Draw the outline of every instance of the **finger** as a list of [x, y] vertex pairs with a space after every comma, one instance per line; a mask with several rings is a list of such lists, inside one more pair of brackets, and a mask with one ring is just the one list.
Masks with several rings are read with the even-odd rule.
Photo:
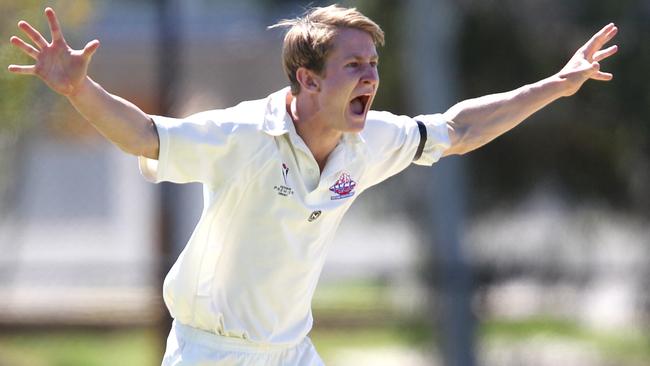
[[48, 43], [42, 35], [28, 23], [24, 21], [20, 21], [17, 26], [41, 49], [47, 47]]
[[91, 58], [100, 46], [100, 42], [98, 40], [94, 40], [87, 43], [82, 52], [83, 52], [83, 56], [87, 58]]
[[605, 59], [610, 56], [614, 54], [618, 51], [618, 47], [615, 45], [603, 50], [599, 51], [594, 54], [593, 59], [598, 62]]
[[610, 73], [600, 71], [600, 64], [597, 62], [593, 62], [591, 65], [591, 72], [589, 78], [596, 80], [607, 81], [612, 79], [613, 77], [614, 76]]
[[605, 36], [608, 41], [612, 39], [618, 32], [618, 27], [614, 26], [615, 27], [612, 27], [610, 31]]
[[609, 81], [613, 79], [613, 74], [605, 72], [601, 72], [599, 71], [591, 77], [592, 79], [602, 81]]
[[599, 49], [606, 44], [615, 37], [618, 32], [618, 27], [614, 26], [613, 26], [605, 36], [603, 37], [602, 42], [600, 45]]
[[597, 50], [601, 48], [606, 41], [608, 35], [611, 35], [611, 31], [616, 27], [612, 22], [604, 27], [596, 33], [583, 45], [582, 49], [586, 56], [590, 56]]
[[591, 38], [584, 46], [585, 54], [589, 56], [592, 55], [616, 35], [618, 29], [613, 22], [604, 27]]
[[33, 66], [19, 65], [9, 65], [8, 67], [8, 71], [12, 72], [12, 73], [28, 75], [34, 75], [36, 72], [36, 67], [32, 65]]
[[40, 52], [35, 48], [31, 45], [30, 45], [25, 42], [20, 38], [13, 35], [10, 39], [11, 44], [12, 44], [20, 49], [25, 53], [34, 59], [38, 59], [37, 58]]
[[61, 41], [65, 39], [64, 38], [58, 20], [54, 11], [52, 8], [49, 7], [45, 9], [45, 14], [47, 18], [53, 42]]

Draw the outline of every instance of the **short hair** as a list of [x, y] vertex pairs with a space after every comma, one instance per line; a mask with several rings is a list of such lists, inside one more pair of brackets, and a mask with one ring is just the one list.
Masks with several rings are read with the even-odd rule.
[[326, 58], [333, 45], [333, 40], [340, 28], [351, 28], [367, 32], [372, 38], [375, 45], [384, 45], [384, 33], [377, 24], [354, 8], [345, 8], [335, 4], [325, 7], [314, 7], [306, 11], [303, 16], [292, 19], [284, 19], [268, 28], [275, 28], [279, 27], [288, 28], [284, 38], [282, 53], [284, 71], [287, 75], [291, 84], [291, 93], [297, 95], [300, 91], [300, 85], [296, 77], [296, 72], [301, 66], [322, 75]]

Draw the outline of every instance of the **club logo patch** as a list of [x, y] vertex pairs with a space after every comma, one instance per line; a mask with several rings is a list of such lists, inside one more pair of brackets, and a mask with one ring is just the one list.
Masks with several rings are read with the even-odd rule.
[[294, 192], [292, 188], [288, 185], [288, 179], [287, 181], [289, 170], [289, 169], [285, 163], [282, 163], [281, 172], [282, 170], [282, 176], [284, 181], [284, 185], [274, 186], [274, 190], [277, 191], [278, 195], [285, 196], [290, 196], [294, 194]]
[[353, 196], [355, 193], [354, 189], [356, 185], [355, 181], [351, 179], [350, 175], [346, 172], [342, 172], [339, 177], [337, 181], [328, 189], [337, 195], [329, 197], [332, 200], [336, 200], [345, 198]]

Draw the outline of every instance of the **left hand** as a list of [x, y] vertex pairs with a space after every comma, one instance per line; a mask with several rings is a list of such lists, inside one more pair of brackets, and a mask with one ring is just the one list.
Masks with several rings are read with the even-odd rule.
[[618, 29], [612, 22], [604, 27], [598, 32], [578, 50], [564, 67], [557, 75], [561, 79], [566, 82], [566, 89], [563, 96], [569, 96], [575, 94], [586, 81], [590, 79], [604, 81], [608, 81], [613, 78], [613, 74], [600, 71], [600, 61], [604, 60], [618, 51], [618, 47], [615, 45], [602, 49], [616, 34]]

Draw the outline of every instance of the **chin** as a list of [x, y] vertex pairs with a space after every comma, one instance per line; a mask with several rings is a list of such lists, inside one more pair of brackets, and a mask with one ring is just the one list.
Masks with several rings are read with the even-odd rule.
[[349, 112], [345, 118], [345, 132], [352, 133], [356, 133], [361, 132], [364, 128], [366, 123], [367, 117], [367, 113], [360, 115], [354, 115]]
[[364, 128], [366, 123], [366, 119], [364, 115], [364, 118], [360, 120], [352, 121], [349, 122], [348, 127], [346, 132], [351, 133], [357, 133], [361, 132]]

